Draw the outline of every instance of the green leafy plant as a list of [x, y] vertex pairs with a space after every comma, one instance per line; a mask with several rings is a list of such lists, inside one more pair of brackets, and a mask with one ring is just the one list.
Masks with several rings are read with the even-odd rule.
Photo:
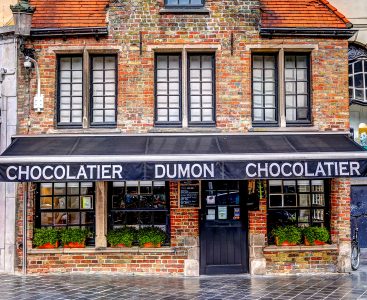
[[279, 226], [273, 229], [271, 233], [276, 238], [278, 246], [285, 242], [288, 242], [292, 244], [298, 244], [301, 242], [302, 236], [302, 232], [301, 228], [298, 227], [293, 225], [289, 225], [285, 226]]
[[58, 229], [52, 228], [37, 228], [39, 229], [34, 229], [33, 243], [35, 247], [38, 247], [44, 245], [48, 243], [54, 245], [58, 242], [60, 237], [60, 233]]
[[303, 229], [303, 235], [312, 246], [316, 241], [324, 242], [324, 243], [328, 242], [328, 241], [330, 237], [329, 231], [324, 227], [319, 227], [314, 226], [310, 227], [307, 227]]
[[62, 244], [65, 245], [66, 245], [70, 243], [76, 243], [74, 242], [81, 244], [85, 243], [86, 238], [90, 235], [90, 231], [86, 229], [76, 228], [67, 228], [62, 230], [61, 231], [61, 235], [60, 233]]
[[155, 246], [157, 246], [165, 241], [166, 237], [166, 233], [161, 229], [157, 227], [143, 227], [145, 228], [140, 228], [137, 233], [137, 239], [140, 246], [142, 246], [147, 243], [151, 243]]
[[125, 228], [120, 228], [112, 230], [109, 231], [106, 237], [108, 242], [111, 246], [115, 246], [121, 244], [123, 244], [128, 247], [131, 247], [132, 243], [135, 241], [136, 237], [136, 232], [135, 228], [131, 227], [123, 227]]

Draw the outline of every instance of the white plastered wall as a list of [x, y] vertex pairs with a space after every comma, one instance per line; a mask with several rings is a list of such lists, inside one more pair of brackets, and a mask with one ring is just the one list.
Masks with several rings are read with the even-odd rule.
[[[0, 68], [7, 69], [7, 74], [2, 77], [2, 82], [0, 82], [0, 101], [1, 115], [0, 138], [0, 153], [2, 153], [11, 142], [11, 137], [16, 134], [17, 116], [17, 74], [16, 70], [17, 66], [17, 45], [14, 36], [10, 35], [5, 35], [0, 38]], [[15, 269], [15, 254], [16, 250], [15, 243], [15, 220], [16, 214], [15, 183], [6, 183], [0, 182], [0, 272], [13, 273]]]

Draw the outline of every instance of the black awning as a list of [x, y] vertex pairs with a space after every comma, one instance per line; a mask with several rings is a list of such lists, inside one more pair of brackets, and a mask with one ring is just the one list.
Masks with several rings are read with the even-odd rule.
[[293, 178], [352, 177], [365, 175], [367, 166], [367, 152], [346, 135], [338, 134], [274, 134], [218, 135], [162, 135], [66, 136], [26, 136], [16, 137], [11, 144], [0, 157], [0, 181], [47, 181], [66, 180], [70, 181], [97, 180], [152, 180], [175, 179], [235, 179], [258, 178]]

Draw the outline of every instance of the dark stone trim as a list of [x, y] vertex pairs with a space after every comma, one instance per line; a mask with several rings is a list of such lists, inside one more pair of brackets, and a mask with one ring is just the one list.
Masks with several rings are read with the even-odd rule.
[[31, 29], [31, 37], [57, 37], [80, 36], [97, 36], [108, 35], [108, 28], [106, 27], [82, 27], [78, 28], [41, 28], [39, 29], [35, 28]]
[[205, 15], [210, 13], [210, 11], [208, 9], [204, 8], [164, 8], [159, 11], [159, 14], [205, 14]]
[[367, 102], [363, 101], [364, 100], [350, 99], [350, 105], [354, 104], [357, 105], [363, 106], [367, 106]]
[[294, 36], [303, 37], [317, 37], [340, 38], [351, 38], [358, 30], [345, 29], [341, 29], [335, 28], [336, 29], [322, 28], [260, 28], [260, 35], [263, 37], [268, 37], [270, 38], [280, 36], [289, 36], [296, 37]]

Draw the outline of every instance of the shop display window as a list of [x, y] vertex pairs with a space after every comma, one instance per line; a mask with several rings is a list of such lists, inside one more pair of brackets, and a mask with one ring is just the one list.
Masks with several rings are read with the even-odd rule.
[[281, 225], [296, 225], [300, 227], [315, 226], [322, 226], [329, 227], [329, 222], [327, 217], [330, 213], [326, 191], [328, 186], [327, 181], [321, 180], [269, 180], [268, 189], [268, 227], [269, 239], [271, 240], [270, 232], [275, 227]]
[[110, 183], [109, 192], [109, 201], [108, 205], [109, 209], [109, 227], [113, 229], [126, 226], [133, 226], [136, 228], [147, 226], [156, 226], [168, 232], [169, 219], [168, 194], [167, 196], [168, 187], [165, 181], [125, 181], [123, 182], [114, 182]]
[[87, 228], [94, 233], [95, 221], [94, 199], [95, 191], [94, 182], [70, 182], [68, 183], [41, 183], [37, 185], [36, 218], [36, 227], [54, 227], [59, 228], [74, 227]]

